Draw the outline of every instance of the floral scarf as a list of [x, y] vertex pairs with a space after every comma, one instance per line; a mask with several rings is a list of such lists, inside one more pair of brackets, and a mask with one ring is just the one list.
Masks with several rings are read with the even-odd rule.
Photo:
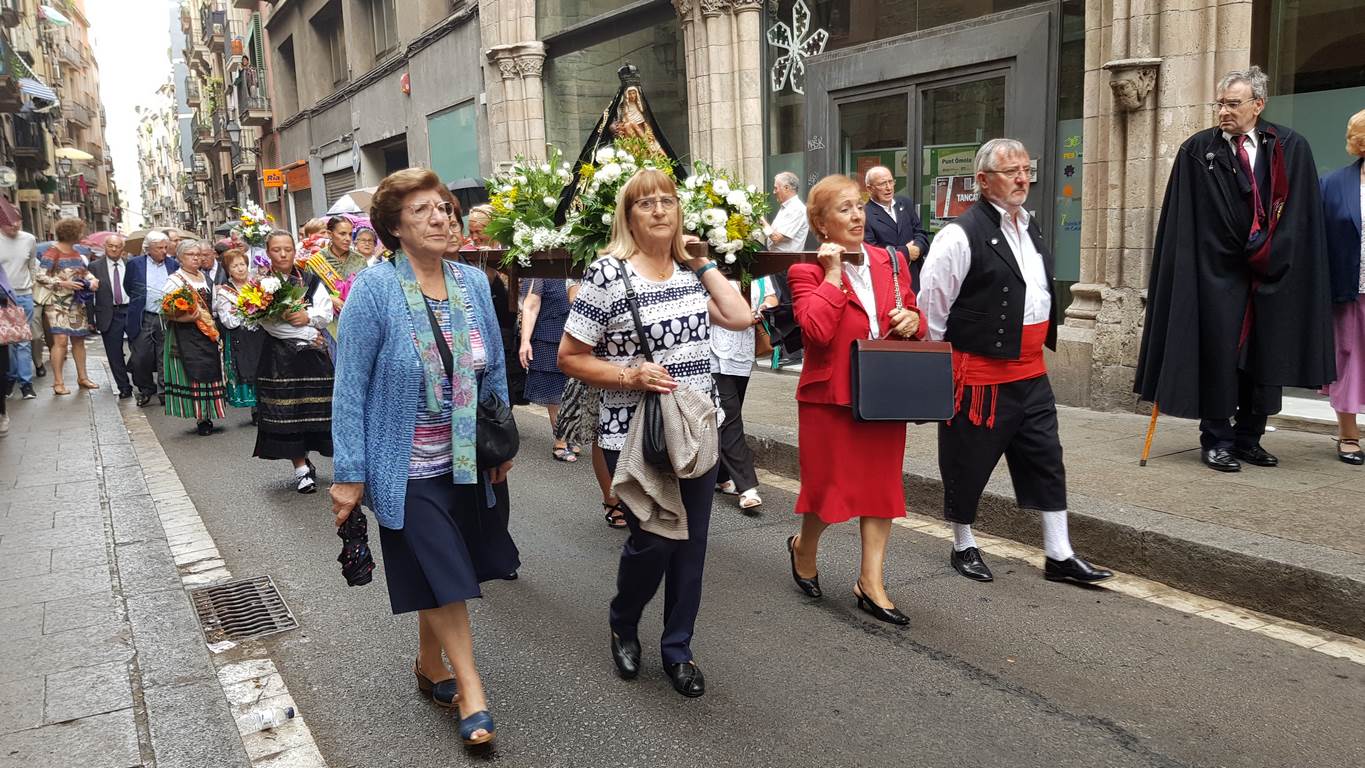
[[[478, 481], [476, 449], [477, 388], [470, 337], [466, 324], [464, 287], [455, 273], [455, 266], [442, 263], [449, 308], [451, 335], [450, 345], [453, 361], [453, 374], [450, 380], [452, 409], [451, 418], [453, 480], [455, 484], [472, 484]], [[425, 372], [426, 407], [429, 413], [440, 413], [445, 369], [428, 314], [427, 305], [408, 257], [400, 251], [395, 254], [394, 263], [408, 307], [417, 339], [417, 351]]]

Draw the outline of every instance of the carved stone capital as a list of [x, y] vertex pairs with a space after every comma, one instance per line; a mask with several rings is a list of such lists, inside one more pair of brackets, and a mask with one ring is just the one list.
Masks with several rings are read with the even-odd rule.
[[700, 0], [701, 4], [702, 14], [704, 17], [711, 18], [718, 17], [731, 8], [731, 0]]
[[542, 73], [544, 58], [544, 54], [538, 55], [530, 55], [518, 56], [515, 61], [518, 69], [522, 77], [541, 77]]
[[694, 0], [672, 0], [674, 6], [677, 14], [681, 22], [685, 24], [691, 21], [691, 13], [694, 6]]
[[510, 57], [496, 59], [496, 63], [499, 69], [501, 75], [504, 80], [510, 80], [518, 78], [520, 75], [516, 60]]
[[1066, 323], [1092, 328], [1102, 306], [1104, 285], [1083, 283], [1077, 282], [1070, 287], [1073, 299], [1065, 313]]
[[1109, 84], [1117, 107], [1122, 111], [1131, 112], [1140, 109], [1154, 86], [1162, 59], [1158, 58], [1137, 58], [1109, 61], [1102, 68], [1110, 72]]
[[763, 0], [732, 0], [732, 4], [736, 15], [747, 12], [756, 12], [761, 11], [763, 4]]

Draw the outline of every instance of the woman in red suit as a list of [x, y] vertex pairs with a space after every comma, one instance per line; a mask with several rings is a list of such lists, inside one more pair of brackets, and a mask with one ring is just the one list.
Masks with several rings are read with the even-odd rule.
[[859, 185], [844, 175], [826, 176], [810, 190], [807, 206], [811, 229], [822, 240], [817, 264], [797, 264], [788, 272], [795, 316], [804, 340], [804, 364], [797, 390], [801, 489], [795, 512], [803, 515], [800, 533], [787, 540], [794, 581], [809, 597], [821, 597], [816, 561], [820, 536], [827, 526], [857, 517], [860, 521], [862, 552], [860, 574], [854, 592], [859, 608], [882, 621], [903, 626], [909, 622], [886, 594], [883, 579], [883, 561], [893, 518], [905, 516], [902, 466], [907, 430], [902, 422], [856, 422], [851, 411], [850, 348], [854, 339], [921, 338], [925, 327], [913, 293], [910, 275], [902, 253], [896, 258], [903, 309], [897, 309], [890, 256], [886, 250], [863, 242], [865, 217]]

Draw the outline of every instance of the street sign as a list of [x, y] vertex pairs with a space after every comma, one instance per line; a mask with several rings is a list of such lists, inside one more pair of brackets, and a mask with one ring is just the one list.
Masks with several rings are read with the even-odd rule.
[[0, 166], [0, 187], [10, 188], [14, 187], [17, 182], [17, 175], [13, 168], [6, 166]]
[[81, 214], [79, 206], [76, 204], [62, 204], [60, 208], [60, 218], [81, 218]]
[[275, 168], [267, 168], [262, 171], [263, 186], [267, 188], [278, 188], [284, 186], [284, 175], [281, 169]]
[[33, 188], [22, 188], [17, 191], [17, 202], [22, 202], [39, 203], [43, 201], [43, 195], [41, 190]]

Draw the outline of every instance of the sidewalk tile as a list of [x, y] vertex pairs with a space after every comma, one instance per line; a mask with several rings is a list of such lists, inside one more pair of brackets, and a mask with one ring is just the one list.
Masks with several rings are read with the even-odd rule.
[[134, 655], [126, 632], [122, 627], [114, 628], [102, 628], [98, 633], [86, 628], [45, 635], [40, 643], [30, 642], [15, 644], [8, 642], [0, 643], [0, 653], [7, 661], [0, 669], [0, 682], [12, 680], [27, 676], [37, 669], [49, 674], [71, 669], [130, 659]]
[[109, 565], [108, 550], [104, 544], [87, 544], [78, 546], [57, 548], [52, 550], [51, 569], [53, 573], [64, 572], [99, 566], [107, 569]]
[[165, 541], [160, 539], [143, 541], [116, 545], [116, 554], [123, 593], [125, 597], [148, 592], [167, 590], [182, 590], [173, 559]]
[[127, 596], [126, 600], [133, 641], [138, 653], [139, 667], [144, 689], [181, 684], [211, 678], [217, 685], [197, 617], [193, 614], [187, 594], [181, 589]]
[[105, 538], [103, 525], [91, 523], [77, 526], [71, 525], [45, 530], [0, 534], [0, 557], [7, 557], [15, 550], [28, 550], [36, 548], [54, 548], [84, 544], [102, 544]]
[[17, 578], [0, 581], [0, 608], [8, 608], [28, 603], [40, 603], [85, 594], [107, 592], [112, 590], [108, 568], [96, 566], [72, 571]]
[[115, 542], [122, 543], [163, 537], [164, 533], [155, 507], [149, 495], [133, 495], [127, 496], [111, 497], [109, 502]]
[[[313, 737], [310, 730], [301, 719], [297, 717], [276, 728], [270, 730], [260, 731], [243, 736], [242, 740], [248, 754], [253, 761], [270, 756], [313, 745]], [[276, 760], [275, 765], [282, 764]]]
[[51, 572], [52, 550], [44, 549], [36, 549], [31, 551], [17, 551], [4, 557], [4, 570], [6, 576], [18, 578], [43, 575]]
[[37, 603], [22, 605], [3, 609], [3, 622], [0, 622], [0, 640], [28, 639], [41, 637], [43, 633], [43, 625], [44, 605]]
[[[42, 768], [64, 766], [79, 766], [83, 768], [125, 768], [142, 764], [133, 712], [130, 708], [56, 725], [52, 725], [0, 736], [0, 768]], [[192, 762], [168, 765], [192, 765]]]
[[84, 667], [46, 675], [45, 722], [50, 723], [62, 722], [120, 709], [134, 705], [129, 679], [129, 667], [127, 662], [113, 662], [108, 664]]
[[145, 696], [153, 748], [160, 766], [192, 766], [196, 768], [246, 768], [250, 763], [232, 717], [216, 680], [204, 680], [189, 685], [153, 687], [147, 690]]
[[37, 727], [43, 724], [43, 708], [44, 686], [43, 677], [21, 678], [0, 684], [0, 733], [7, 733]]
[[75, 629], [81, 629], [89, 633], [114, 632], [123, 626], [118, 605], [112, 594], [99, 593], [50, 602], [43, 605], [42, 631], [44, 635], [52, 635]]

